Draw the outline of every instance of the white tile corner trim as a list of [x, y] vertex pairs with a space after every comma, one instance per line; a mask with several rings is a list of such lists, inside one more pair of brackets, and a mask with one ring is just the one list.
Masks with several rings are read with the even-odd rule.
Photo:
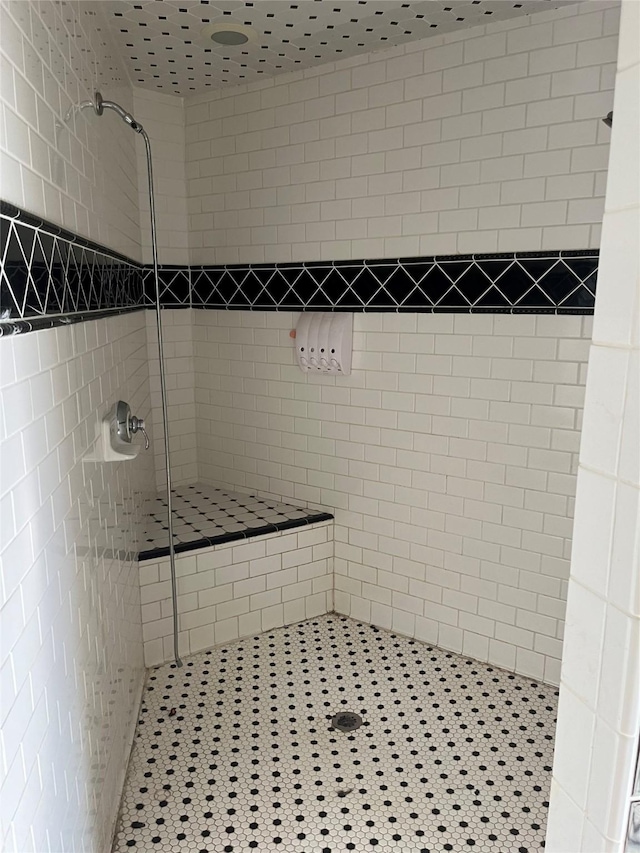
[[640, 3], [623, 0], [611, 146], [593, 338], [590, 354], [577, 487], [576, 513], [559, 706], [558, 735], [554, 766], [547, 846], [548, 853], [564, 853], [568, 850], [633, 850], [636, 844], [625, 845], [635, 764], [640, 734], [640, 461], [638, 438], [640, 434], [640, 277], [638, 268], [640, 213]]

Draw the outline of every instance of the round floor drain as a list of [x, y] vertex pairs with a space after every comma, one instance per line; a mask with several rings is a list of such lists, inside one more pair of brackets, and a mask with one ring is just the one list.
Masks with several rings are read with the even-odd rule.
[[333, 716], [331, 720], [331, 725], [333, 728], [343, 732], [350, 732], [359, 728], [363, 722], [362, 718], [357, 714], [353, 712], [340, 712]]

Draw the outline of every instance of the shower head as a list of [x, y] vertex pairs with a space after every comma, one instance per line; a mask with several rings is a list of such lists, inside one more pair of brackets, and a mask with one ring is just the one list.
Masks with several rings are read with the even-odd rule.
[[94, 107], [97, 115], [101, 116], [105, 109], [110, 109], [115, 111], [120, 117], [127, 124], [137, 133], [143, 133], [143, 126], [136, 121], [133, 116], [118, 104], [112, 101], [103, 99], [100, 92], [95, 93]]
[[613, 119], [613, 111], [610, 111], [607, 115], [607, 116], [602, 119], [603, 123], [604, 123], [610, 128], [612, 127]]

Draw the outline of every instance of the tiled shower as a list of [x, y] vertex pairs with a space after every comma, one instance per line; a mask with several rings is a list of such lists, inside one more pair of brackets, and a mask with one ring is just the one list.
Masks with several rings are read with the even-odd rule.
[[[1, 310], [2, 806], [3, 849], [15, 851], [176, 851], [501, 850], [570, 853], [632, 852], [640, 846], [638, 780], [640, 556], [638, 185], [640, 6], [632, 0], [335, 3], [55, 2], [1, 1]], [[149, 132], [154, 160], [176, 569], [177, 640], [183, 666], [174, 662], [174, 619], [166, 510], [166, 468], [144, 146], [124, 124], [92, 107], [97, 90], [123, 105]], [[353, 361], [349, 375], [304, 373], [296, 363], [294, 334], [302, 312], [341, 312], [353, 323]], [[100, 422], [118, 399], [146, 421], [151, 448], [124, 462], [101, 457]], [[249, 39], [246, 45], [205, 46], [215, 27]]]

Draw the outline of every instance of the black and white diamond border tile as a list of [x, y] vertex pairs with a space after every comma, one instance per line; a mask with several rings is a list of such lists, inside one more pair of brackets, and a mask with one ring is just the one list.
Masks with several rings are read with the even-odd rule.
[[224, 308], [240, 310], [305, 310], [492, 313], [593, 313], [598, 260], [597, 250], [446, 256], [375, 260], [191, 268], [192, 285], [191, 302], [193, 308]]
[[[113, 853], [129, 851], [224, 853], [283, 851], [290, 853], [328, 853], [396, 850], [408, 853], [460, 853], [472, 849], [481, 853], [529, 853], [543, 849], [553, 751], [557, 690], [522, 677], [332, 613], [195, 655], [180, 670], [172, 663], [151, 670], [144, 693]], [[352, 711], [363, 717], [363, 725], [351, 734], [334, 730], [329, 721], [339, 711]]]
[[[189, 307], [204, 309], [409, 312], [593, 314], [598, 262], [598, 250], [569, 251], [463, 255], [374, 260], [219, 266], [161, 266], [157, 274], [161, 303], [166, 308]], [[154, 270], [3, 202], [0, 213], [0, 335], [38, 329], [153, 306], [156, 295]]]
[[[242, 493], [217, 488], [204, 484], [197, 483], [172, 488], [173, 533], [175, 551], [179, 553], [290, 529], [333, 519], [333, 515], [327, 512], [299, 507]], [[166, 491], [149, 500], [145, 513], [144, 528], [141, 538], [138, 559], [142, 561], [160, 558], [169, 554]]]
[[[167, 266], [158, 267], [158, 277], [160, 289], [160, 300], [162, 305], [166, 307], [191, 307], [191, 295], [190, 272], [189, 267], [181, 266]], [[146, 267], [143, 272], [145, 299], [145, 305], [154, 306], [156, 297], [154, 269]]]
[[0, 214], [0, 334], [27, 331], [143, 308], [142, 267], [119, 254], [3, 202]]

